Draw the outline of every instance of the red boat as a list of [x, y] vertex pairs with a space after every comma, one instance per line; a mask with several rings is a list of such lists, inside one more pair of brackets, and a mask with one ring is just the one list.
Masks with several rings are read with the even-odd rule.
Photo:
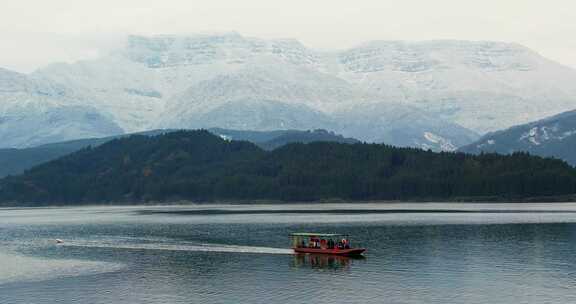
[[340, 234], [307, 233], [306, 233], [294, 233], [290, 235], [291, 246], [295, 253], [308, 254], [326, 254], [344, 256], [359, 256], [367, 250], [364, 248], [353, 248], [350, 243], [350, 239], [348, 235]]

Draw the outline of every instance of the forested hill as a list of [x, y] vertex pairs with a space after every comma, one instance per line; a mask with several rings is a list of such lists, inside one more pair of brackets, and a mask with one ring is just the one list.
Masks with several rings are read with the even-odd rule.
[[[133, 135], [143, 135], [152, 136], [172, 132], [177, 130], [165, 129], [158, 129], [149, 131], [131, 134], [125, 134], [101, 138], [90, 138], [47, 144], [36, 147], [32, 147], [20, 149], [0, 149], [0, 178], [10, 175], [15, 175], [23, 173], [24, 171], [42, 163], [53, 160], [81, 149], [88, 146], [95, 147], [117, 138], [125, 137]], [[320, 129], [314, 130], [283, 130], [263, 131], [233, 130], [217, 128], [211, 128], [210, 132], [223, 138], [231, 140], [243, 140], [255, 143], [258, 146], [266, 150], [274, 149], [292, 142], [301, 142], [305, 143], [317, 141], [327, 141], [347, 143], [358, 143], [358, 140], [351, 138], [347, 138], [329, 131]]]
[[303, 144], [290, 144], [271, 151], [265, 151], [250, 142], [225, 140], [206, 131], [181, 131], [155, 136], [134, 136], [113, 140], [95, 148], [87, 148], [29, 170], [22, 176], [8, 177], [0, 181], [0, 200], [4, 205], [13, 204], [42, 205], [119, 202], [134, 203], [149, 201], [244, 199], [266, 199], [294, 201], [334, 198], [357, 200], [425, 199], [451, 199], [457, 197], [487, 197], [520, 198], [539, 196], [570, 195], [576, 192], [576, 170], [561, 161], [537, 157], [522, 153], [510, 155], [485, 154], [476, 156], [459, 153], [437, 153], [409, 148], [399, 148], [375, 144], [349, 144], [322, 142]]

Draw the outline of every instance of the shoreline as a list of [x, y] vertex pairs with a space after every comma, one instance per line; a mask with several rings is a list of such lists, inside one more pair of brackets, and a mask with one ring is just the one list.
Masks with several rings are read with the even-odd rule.
[[228, 200], [223, 199], [215, 200], [201, 200], [197, 201], [189, 200], [159, 201], [152, 201], [144, 202], [140, 201], [128, 202], [124, 201], [112, 202], [84, 202], [72, 204], [68, 203], [40, 204], [31, 202], [25, 203], [12, 203], [0, 204], [0, 210], [31, 208], [87, 207], [119, 207], [142, 206], [198, 206], [221, 205], [235, 205], [239, 206], [244, 205], [300, 205], [343, 204], [380, 204], [384, 205], [403, 204], [424, 204], [445, 203], [466, 205], [469, 204], [516, 204], [520, 205], [533, 203], [544, 204], [549, 204], [576, 203], [576, 194], [572, 195], [518, 198], [490, 197], [457, 197], [446, 199], [433, 198], [425, 199], [383, 200], [351, 200], [335, 198], [315, 200], [313, 201], [286, 201], [259, 199], [251, 200], [247, 199], [237, 200], [232, 199]]

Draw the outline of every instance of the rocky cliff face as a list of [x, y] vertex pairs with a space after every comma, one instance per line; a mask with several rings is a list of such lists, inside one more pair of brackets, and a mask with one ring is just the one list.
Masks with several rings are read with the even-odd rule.
[[402, 101], [445, 120], [453, 122], [480, 133], [492, 131], [531, 121], [576, 108], [576, 90], [570, 83], [576, 80], [576, 71], [546, 59], [521, 45], [493, 42], [447, 41], [430, 41], [428, 42], [374, 42], [340, 53], [338, 59], [343, 68], [339, 69], [338, 76], [367, 90], [385, 95], [388, 100]]
[[257, 57], [272, 56], [284, 62], [292, 64], [314, 64], [318, 62], [318, 55], [295, 40], [266, 40], [244, 37], [236, 33], [226, 33], [219, 35], [173, 36], [167, 35], [151, 37], [137, 36], [129, 36], [127, 47], [124, 52], [129, 59], [136, 62], [142, 63], [151, 68], [163, 68], [210, 64], [221, 62], [240, 64], [247, 60]]

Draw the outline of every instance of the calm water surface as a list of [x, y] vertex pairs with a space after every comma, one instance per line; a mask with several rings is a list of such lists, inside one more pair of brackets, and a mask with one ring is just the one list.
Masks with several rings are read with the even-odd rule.
[[[261, 303], [576, 303], [576, 204], [471, 205], [427, 204], [349, 204], [345, 205], [286, 205], [278, 206], [256, 205], [232, 206], [114, 207], [23, 209], [0, 209], [0, 303]], [[364, 259], [293, 255], [288, 248], [287, 233], [303, 231], [350, 233], [356, 242], [369, 249]], [[55, 245], [55, 238], [66, 240], [63, 245]]]

